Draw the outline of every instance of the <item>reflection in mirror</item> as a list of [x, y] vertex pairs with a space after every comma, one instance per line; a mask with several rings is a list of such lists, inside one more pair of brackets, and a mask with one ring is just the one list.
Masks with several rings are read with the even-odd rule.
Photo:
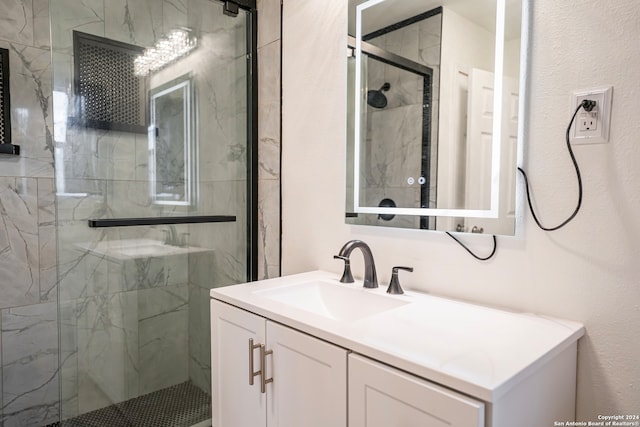
[[355, 224], [500, 234], [513, 234], [515, 226], [515, 173], [518, 126], [521, 28], [521, 0], [450, 0], [428, 1], [388, 0], [351, 0], [349, 4], [349, 57], [347, 222]]
[[190, 75], [184, 75], [150, 91], [150, 122], [148, 139], [149, 143], [149, 167], [151, 195], [154, 204], [169, 205], [183, 205], [188, 206], [194, 204], [194, 170], [193, 151], [194, 147], [193, 128], [192, 82]]

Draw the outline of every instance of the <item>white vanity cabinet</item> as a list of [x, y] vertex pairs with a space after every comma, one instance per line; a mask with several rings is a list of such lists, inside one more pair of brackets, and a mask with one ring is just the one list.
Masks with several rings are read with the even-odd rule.
[[[399, 296], [390, 296], [382, 289], [369, 289], [340, 283], [333, 273], [317, 271], [211, 290], [213, 410], [213, 427], [441, 427], [539, 427], [574, 419], [578, 338], [584, 335], [584, 327], [579, 323], [527, 313], [516, 313], [408, 291]], [[265, 393], [261, 393], [261, 381], [274, 378], [265, 385]], [[250, 374], [256, 382], [249, 386]], [[255, 362], [249, 367], [250, 353]]]
[[359, 355], [350, 354], [348, 367], [349, 427], [387, 427], [392, 426], [415, 427], [484, 427], [484, 403], [436, 385], [424, 380]]
[[[334, 427], [346, 426], [347, 418], [346, 374], [347, 366], [347, 350], [338, 347], [219, 301], [211, 300], [213, 414], [213, 427], [301, 427]], [[260, 390], [265, 380], [264, 391]], [[254, 362], [250, 368], [250, 358]], [[253, 385], [249, 384], [253, 377]]]

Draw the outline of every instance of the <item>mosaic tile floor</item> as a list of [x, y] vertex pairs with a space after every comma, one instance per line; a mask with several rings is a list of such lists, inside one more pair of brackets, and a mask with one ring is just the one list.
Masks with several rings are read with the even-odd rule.
[[210, 418], [211, 408], [211, 397], [190, 382], [186, 382], [94, 411], [57, 423], [51, 424], [45, 427], [188, 427], [202, 422]]

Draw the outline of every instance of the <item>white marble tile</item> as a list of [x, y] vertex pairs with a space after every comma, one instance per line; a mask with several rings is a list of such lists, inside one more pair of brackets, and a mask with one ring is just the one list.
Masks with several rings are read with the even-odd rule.
[[389, 33], [384, 36], [385, 40], [385, 48], [389, 51], [414, 61], [419, 61], [419, 26], [417, 22], [413, 24]]
[[[366, 152], [366, 181], [368, 186], [386, 187], [391, 186], [407, 186], [407, 178], [412, 177], [417, 181], [421, 173], [422, 143], [422, 127], [415, 124], [422, 123], [422, 104], [381, 110], [370, 113], [368, 123], [371, 127], [367, 136], [371, 141]], [[391, 150], [390, 147], [397, 147]]]
[[106, 183], [100, 180], [64, 179], [64, 193], [62, 193], [62, 184], [59, 180], [56, 184], [59, 192], [56, 197], [57, 207], [57, 220], [63, 223], [66, 221], [79, 221], [105, 214], [106, 205], [105, 201], [106, 187]]
[[35, 47], [46, 48], [50, 48], [50, 28], [49, 5], [49, 0], [33, 0], [33, 15], [34, 37], [33, 44]]
[[82, 413], [114, 403], [123, 401], [138, 395], [138, 293], [134, 291], [86, 298], [77, 301], [78, 378], [78, 412]]
[[270, 102], [280, 100], [280, 61], [281, 51], [280, 53], [281, 44], [279, 40], [258, 49], [258, 68], [259, 72], [258, 79], [259, 91], [260, 99]]
[[[186, 277], [179, 276], [186, 276], [186, 266], [179, 265], [177, 261], [172, 261], [170, 257], [161, 258], [157, 257], [152, 257], [148, 258], [141, 258], [121, 263], [114, 263], [110, 277], [116, 275], [115, 279], [117, 279], [118, 270], [123, 277], [122, 282], [125, 290], [138, 290], [151, 288], [164, 287], [169, 285], [168, 280], [182, 282], [179, 284], [186, 284]], [[187, 261], [186, 256], [178, 257], [185, 265]]]
[[220, 181], [246, 179], [247, 161], [247, 135], [246, 112], [237, 112], [234, 117], [213, 116], [211, 121], [202, 124], [200, 129], [199, 162], [200, 178], [204, 181]]
[[246, 275], [246, 181], [233, 181], [231, 182], [201, 182], [201, 201], [198, 214], [213, 214], [236, 215], [236, 222], [208, 224], [189, 224], [190, 243], [198, 247], [211, 248], [214, 252], [194, 255], [190, 255], [189, 260], [190, 265], [189, 276], [191, 283], [206, 288], [244, 282]]
[[[3, 390], [3, 380], [2, 382], [3, 374], [3, 369], [0, 363], [0, 396], [2, 396]], [[1, 402], [1, 397], [0, 399], [0, 421], [1, 423], [4, 418], [4, 413], [3, 408]], [[0, 335], [0, 346], [2, 345], [2, 341], [1, 334]], [[2, 323], [0, 318], [0, 329]]]
[[269, 103], [260, 101], [259, 115], [258, 146], [258, 162], [259, 166], [258, 175], [260, 180], [279, 180], [280, 174], [280, 156], [281, 152], [280, 125], [279, 121], [280, 115], [280, 101], [274, 101]]
[[163, 0], [109, 0], [104, 2], [105, 24], [105, 34], [107, 38], [144, 47], [152, 46], [162, 35], [163, 18], [162, 18]]
[[[246, 238], [246, 181], [233, 181], [229, 182], [201, 182], [202, 191], [207, 197], [202, 200], [201, 207], [203, 211], [212, 214], [228, 214], [236, 216], [236, 222], [209, 224], [194, 224], [189, 226], [190, 238], [195, 246], [205, 247], [214, 249], [211, 274], [200, 277], [196, 280], [201, 286], [208, 288], [243, 282], [246, 277]], [[190, 270], [190, 280], [193, 274]]]
[[[93, 179], [105, 179], [110, 178], [106, 175], [111, 171], [109, 159], [105, 153], [102, 159], [100, 156], [100, 149], [102, 142], [107, 136], [108, 132], [97, 130], [74, 127], [68, 127], [67, 130], [64, 144], [60, 143], [57, 144], [57, 167], [62, 168], [62, 171], [57, 171], [58, 178], [64, 178], [65, 180], [80, 179], [86, 180]], [[69, 193], [65, 187], [65, 193]]]
[[78, 415], [78, 352], [76, 300], [64, 301], [59, 303], [59, 328], [60, 364], [59, 378], [60, 386], [60, 411], [62, 419], [71, 418]]
[[100, 36], [104, 36], [104, 0], [50, 0], [51, 30], [52, 48], [55, 52], [64, 53], [71, 55], [73, 52], [73, 43], [72, 30], [93, 34]]
[[187, 0], [164, 0], [162, 5], [163, 27], [163, 32], [165, 33], [177, 27], [187, 27], [188, 24], [187, 19]]
[[97, 178], [103, 179], [131, 181], [136, 179], [136, 142], [138, 135], [132, 133], [111, 131], [104, 134], [98, 141], [97, 151], [98, 159], [98, 174]]
[[38, 192], [38, 230], [39, 252], [39, 272], [40, 299], [42, 302], [51, 301], [55, 301], [57, 292], [56, 288], [57, 276], [57, 251], [56, 238], [55, 215], [55, 191], [53, 179], [40, 178], [37, 180]]
[[153, 215], [153, 206], [151, 202], [149, 183], [148, 181], [126, 181], [112, 180], [107, 182], [106, 204], [110, 215], [115, 218], [120, 217], [144, 217]]
[[3, 161], [2, 175], [10, 176], [53, 177], [53, 146], [51, 114], [51, 80], [50, 55], [48, 50], [7, 43], [0, 40], [0, 47], [9, 49], [11, 76], [10, 82], [11, 102], [12, 143], [21, 146], [21, 156]]
[[2, 297], [0, 301], [0, 308], [39, 303], [40, 298], [39, 285], [38, 231], [37, 202], [37, 180], [33, 178], [5, 178], [0, 178], [0, 252], [2, 256], [0, 260], [0, 293]]
[[54, 302], [2, 310], [2, 385], [3, 426], [45, 425], [56, 421], [58, 416], [58, 351], [57, 328], [57, 306]]
[[208, 0], [187, 0], [188, 14], [188, 27], [199, 33], [202, 37], [199, 43], [204, 50], [209, 52], [208, 56], [211, 60], [216, 61], [220, 58], [232, 59], [242, 56], [246, 53], [246, 21], [239, 16], [240, 19], [232, 18], [223, 14], [223, 4], [218, 2], [212, 2]]
[[210, 305], [209, 290], [196, 286], [189, 286], [189, 379], [197, 386], [209, 394], [211, 389], [210, 342]]
[[0, 4], [0, 39], [22, 44], [27, 45], [33, 45], [33, 35], [34, 31], [33, 20], [33, 7], [32, 0], [3, 0]]
[[280, 0], [257, 0], [257, 6], [259, 23], [258, 28], [258, 49], [280, 39], [281, 21], [281, 4]]
[[280, 171], [280, 147], [281, 143], [280, 130], [280, 83], [279, 78], [280, 72], [279, 68], [280, 60], [280, 42], [275, 42], [258, 50], [258, 65], [259, 69], [258, 86], [259, 93], [258, 97], [259, 107], [258, 112], [259, 168], [259, 179], [279, 179]]
[[152, 392], [188, 380], [188, 287], [184, 285], [141, 290], [138, 297], [139, 305], [139, 367], [140, 389], [141, 394]]
[[136, 135], [135, 142], [135, 180], [140, 181], [150, 180], [149, 171], [150, 157], [148, 137], [145, 135]]
[[258, 279], [260, 280], [279, 276], [280, 252], [279, 242], [280, 240], [280, 182], [277, 180], [260, 180], [258, 191], [259, 198], [258, 203]]

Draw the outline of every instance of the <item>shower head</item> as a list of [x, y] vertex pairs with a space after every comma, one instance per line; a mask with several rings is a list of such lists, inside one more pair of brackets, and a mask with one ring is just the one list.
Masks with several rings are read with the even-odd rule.
[[372, 107], [381, 109], [387, 107], [387, 99], [383, 92], [390, 90], [390, 83], [385, 82], [379, 90], [369, 90], [367, 93], [367, 104]]

